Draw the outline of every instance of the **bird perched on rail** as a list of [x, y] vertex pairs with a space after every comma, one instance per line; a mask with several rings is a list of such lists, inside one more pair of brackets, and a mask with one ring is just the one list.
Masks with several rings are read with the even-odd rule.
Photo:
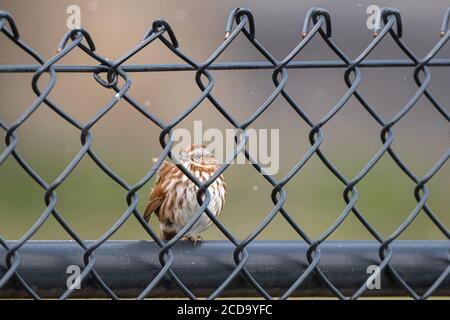
[[[148, 222], [154, 211], [159, 220], [161, 233], [159, 237], [163, 240], [170, 240], [187, 224], [199, 208], [196, 196], [198, 188], [175, 164], [164, 161], [158, 171], [158, 176], [156, 184], [151, 193], [149, 201], [144, 214], [145, 221]], [[191, 172], [201, 183], [205, 183], [215, 173], [219, 166], [217, 159], [207, 150], [205, 146], [197, 144], [192, 144], [182, 149], [178, 158], [181, 164]], [[208, 188], [211, 197], [208, 207], [215, 216], [218, 216], [222, 210], [225, 201], [226, 193], [226, 186], [224, 178], [221, 174]], [[195, 242], [203, 238], [199, 235], [213, 224], [211, 220], [204, 212], [197, 221], [182, 238], [182, 240], [190, 240]]]

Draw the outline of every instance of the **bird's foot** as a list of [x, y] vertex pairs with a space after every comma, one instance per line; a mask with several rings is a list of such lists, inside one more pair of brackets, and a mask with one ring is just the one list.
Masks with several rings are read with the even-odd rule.
[[195, 246], [198, 240], [202, 241], [203, 239], [203, 237], [199, 235], [195, 236], [189, 235], [190, 236], [185, 236], [180, 240], [185, 241], [190, 241], [194, 242], [194, 244]]

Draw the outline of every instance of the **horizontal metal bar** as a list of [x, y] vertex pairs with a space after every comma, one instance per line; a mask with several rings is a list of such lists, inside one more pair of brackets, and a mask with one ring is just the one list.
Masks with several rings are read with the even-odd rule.
[[[124, 72], [150, 72], [173, 71], [192, 71], [196, 69], [187, 64], [128, 64], [121, 67]], [[248, 61], [246, 62], [232, 62], [216, 63], [207, 68], [210, 70], [243, 70], [266, 69], [273, 69], [271, 62], [257, 61]], [[342, 60], [312, 60], [310, 61], [293, 61], [288, 64], [286, 68], [291, 69], [332, 68], [344, 68], [347, 66]], [[358, 66], [364, 68], [389, 67], [412, 67], [416, 65], [413, 61], [406, 59], [382, 59], [378, 60], [365, 60]], [[53, 67], [56, 72], [82, 72], [91, 73], [95, 72], [108, 71], [108, 67], [104, 66], [72, 65], [55, 65]], [[37, 71], [40, 65], [27, 65], [0, 65], [0, 73], [33, 73]], [[433, 59], [426, 65], [432, 67], [439, 66], [450, 66], [450, 59]]]
[[[96, 262], [95, 269], [116, 294], [125, 298], [136, 297], [161, 269], [158, 257], [160, 249], [153, 241], [108, 241], [95, 251]], [[59, 297], [66, 288], [67, 270], [68, 265], [78, 265], [83, 268], [83, 249], [73, 241], [29, 241], [19, 251], [22, 260], [19, 269], [20, 274], [42, 297], [51, 298]], [[224, 281], [236, 266], [233, 257], [234, 245], [225, 241], [203, 241], [196, 244], [189, 242], [182, 242], [173, 247], [174, 261], [172, 269], [189, 289], [199, 296], [207, 296]], [[307, 243], [299, 241], [254, 241], [248, 247], [249, 257], [245, 267], [272, 296], [279, 296], [288, 289], [305, 270], [309, 264], [306, 258]], [[374, 241], [327, 241], [320, 246], [321, 256], [319, 266], [331, 282], [345, 294], [350, 295], [364, 283], [368, 277], [367, 268], [380, 263], [378, 251], [380, 244]], [[428, 289], [439, 276], [449, 265], [450, 241], [397, 241], [390, 246], [393, 250], [392, 265], [409, 285], [420, 293]], [[365, 296], [405, 296], [406, 292], [391, 276], [388, 271], [381, 273], [381, 289], [366, 290]], [[292, 296], [334, 296], [316, 274], [312, 274]], [[221, 296], [244, 297], [258, 296], [256, 291], [240, 273], [223, 292]], [[149, 297], [182, 297], [183, 294], [167, 275]], [[12, 278], [0, 291], [0, 298], [25, 298], [27, 294], [16, 279]], [[88, 277], [80, 290], [75, 290], [73, 297], [105, 297], [104, 293]], [[447, 277], [433, 295], [450, 296], [450, 277]], [[0, 278], [6, 272], [5, 257], [5, 248], [0, 250]], [[17, 243], [12, 241], [7, 244], [11, 246]], [[88, 240], [87, 245], [94, 243]]]

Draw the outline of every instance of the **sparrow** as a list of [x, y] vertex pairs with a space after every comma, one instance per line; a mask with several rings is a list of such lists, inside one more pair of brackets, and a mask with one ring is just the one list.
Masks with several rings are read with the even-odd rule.
[[[164, 161], [157, 172], [157, 181], [150, 194], [150, 198], [144, 214], [144, 219], [148, 223], [153, 211], [159, 220], [160, 236], [161, 240], [170, 240], [187, 224], [197, 211], [199, 207], [197, 200], [197, 195], [198, 187], [174, 164], [170, 162]], [[183, 148], [178, 157], [181, 164], [202, 183], [208, 181], [212, 175], [216, 172], [219, 166], [217, 159], [210, 153], [204, 145], [193, 144]], [[225, 202], [226, 194], [226, 184], [222, 174], [207, 188], [211, 196], [208, 207], [216, 218], [222, 210]], [[196, 242], [202, 240], [201, 233], [210, 227], [213, 223], [204, 211], [198, 220], [188, 231], [181, 240], [188, 240]]]

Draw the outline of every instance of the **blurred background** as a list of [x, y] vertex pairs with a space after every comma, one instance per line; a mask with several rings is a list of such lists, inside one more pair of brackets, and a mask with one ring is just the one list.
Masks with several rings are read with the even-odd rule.
[[[350, 58], [355, 58], [373, 39], [366, 25], [369, 5], [392, 6], [401, 10], [405, 43], [420, 57], [424, 57], [439, 39], [440, 24], [449, 1], [433, 1], [432, 5], [423, 2], [399, 1], [198, 1], [98, 0], [94, 1], [0, 0], [0, 7], [13, 15], [23, 40], [47, 59], [53, 56], [60, 40], [66, 32], [67, 6], [78, 5], [81, 10], [81, 24], [92, 36], [99, 54], [114, 60], [137, 45], [156, 18], [163, 17], [171, 24], [184, 52], [198, 62], [204, 61], [223, 41], [226, 20], [232, 8], [245, 6], [251, 9], [255, 17], [256, 38], [280, 61], [298, 44], [305, 14], [311, 6], [327, 8], [332, 16], [333, 40]], [[126, 209], [126, 192], [98, 168], [93, 161], [86, 156], [64, 183], [56, 190], [58, 197], [57, 208], [72, 228], [84, 239], [97, 239], [110, 228]], [[159, 129], [123, 100], [92, 129], [94, 139], [93, 148], [104, 161], [132, 186], [149, 170], [160, 151]], [[338, 218], [345, 206], [342, 184], [315, 155], [286, 187], [288, 197], [285, 207], [310, 237], [317, 238]], [[356, 206], [372, 225], [384, 236], [389, 236], [406, 218], [415, 207], [414, 184], [386, 154], [357, 186], [359, 196]], [[49, 184], [58, 176], [80, 149], [80, 133], [43, 104], [17, 132], [19, 141], [17, 150]], [[324, 128], [323, 152], [351, 180], [381, 146], [380, 127], [355, 99], [351, 98], [345, 106]], [[424, 97], [395, 127], [396, 136], [393, 147], [415, 174], [422, 177], [450, 146], [449, 124]], [[228, 184], [228, 198], [220, 219], [236, 237], [242, 239], [256, 228], [273, 207], [270, 186], [251, 165], [231, 165], [225, 174]], [[10, 240], [20, 238], [45, 210], [44, 192], [11, 157], [0, 167], [0, 236]], [[201, 93], [194, 80], [195, 72], [170, 72], [128, 73], [133, 85], [128, 93], [157, 117], [168, 122], [187, 107]], [[216, 80], [213, 95], [240, 121], [246, 119], [272, 92], [271, 70], [212, 71]], [[290, 69], [287, 90], [316, 122], [327, 113], [347, 90], [342, 69]], [[408, 101], [417, 89], [413, 79], [413, 68], [363, 68], [359, 91], [385, 119], [391, 119]], [[99, 86], [90, 74], [58, 73], [57, 82], [49, 97], [74, 118], [86, 124], [116, 93]], [[251, 128], [280, 128], [280, 170], [275, 178], [281, 179], [310, 147], [308, 136], [309, 128], [280, 96]], [[0, 79], [0, 119], [11, 125], [36, 97], [31, 88], [32, 73], [1, 74]], [[447, 163], [428, 184], [430, 191], [428, 204], [448, 228], [450, 224], [450, 167]], [[191, 129], [194, 120], [202, 120], [204, 128], [233, 128], [207, 100], [178, 126]], [[179, 59], [159, 42], [155, 42], [127, 62], [135, 64], [181, 63]], [[218, 61], [264, 61], [262, 57], [241, 34], [222, 55]], [[400, 239], [446, 239], [423, 212], [402, 235]], [[0, 33], [0, 64], [35, 64], [31, 58]], [[432, 82], [429, 89], [448, 109], [450, 97], [448, 68], [431, 68]], [[329, 239], [372, 239], [369, 233], [352, 214]], [[280, 215], [260, 234], [259, 239], [296, 239], [300, 238]], [[318, 36], [295, 58], [299, 61], [336, 58]], [[367, 59], [406, 58], [391, 38], [386, 37]], [[33, 239], [68, 239], [68, 235], [51, 216]], [[149, 239], [133, 216], [115, 235], [113, 239]], [[74, 50], [59, 63], [65, 64], [97, 64], [79, 50]], [[154, 178], [140, 190], [139, 210], [143, 213]], [[225, 239], [215, 226], [204, 234], [205, 239]], [[449, 46], [438, 53], [437, 58], [449, 57]], [[44, 88], [48, 78], [44, 75], [39, 83]], [[158, 225], [154, 216], [150, 224], [157, 230]], [[0, 150], [6, 147], [3, 131]]]

